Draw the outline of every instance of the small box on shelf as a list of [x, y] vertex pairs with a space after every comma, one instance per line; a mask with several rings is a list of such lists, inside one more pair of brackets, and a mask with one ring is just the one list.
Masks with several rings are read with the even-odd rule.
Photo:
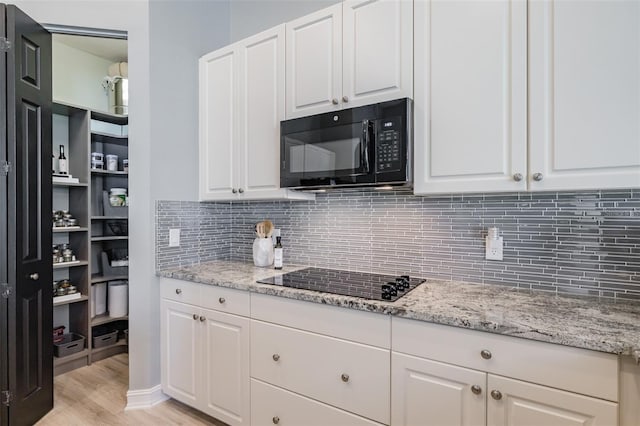
[[128, 217], [128, 206], [113, 206], [110, 200], [109, 192], [103, 190], [103, 216], [109, 216]]

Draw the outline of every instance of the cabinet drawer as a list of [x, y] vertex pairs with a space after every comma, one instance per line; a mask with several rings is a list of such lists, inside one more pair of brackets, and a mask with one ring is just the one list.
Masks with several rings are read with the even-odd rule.
[[161, 294], [161, 298], [189, 304], [198, 305], [200, 304], [200, 290], [201, 284], [185, 281], [166, 278], [160, 278]]
[[288, 325], [300, 329], [343, 339], [384, 348], [391, 348], [391, 321], [389, 315], [384, 315], [327, 305], [253, 293], [251, 297], [251, 318], [277, 324]]
[[252, 425], [256, 426], [277, 424], [283, 426], [296, 426], [301, 425], [310, 426], [345, 425], [362, 426], [371, 426], [380, 424], [321, 403], [260, 381], [251, 379], [251, 411]]
[[205, 308], [243, 316], [249, 316], [250, 310], [250, 296], [248, 291], [244, 291], [215, 286], [209, 285], [200, 285], [201, 289], [199, 305]]
[[390, 379], [390, 351], [280, 326], [252, 320], [251, 325], [251, 373], [253, 377], [374, 420], [385, 424], [389, 423]]
[[[552, 387], [563, 389], [612, 401], [618, 401], [618, 359], [615, 355], [524, 339], [400, 318], [392, 318], [393, 350], [434, 360], [445, 362]], [[482, 351], [487, 351], [482, 357]]]

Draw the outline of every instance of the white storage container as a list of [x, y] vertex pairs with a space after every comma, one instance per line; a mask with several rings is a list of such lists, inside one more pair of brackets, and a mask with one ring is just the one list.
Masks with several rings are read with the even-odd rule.
[[128, 281], [110, 281], [108, 287], [108, 309], [110, 317], [120, 317], [128, 315]]
[[91, 296], [91, 317], [105, 314], [107, 310], [107, 283], [98, 283], [93, 285], [93, 289]]

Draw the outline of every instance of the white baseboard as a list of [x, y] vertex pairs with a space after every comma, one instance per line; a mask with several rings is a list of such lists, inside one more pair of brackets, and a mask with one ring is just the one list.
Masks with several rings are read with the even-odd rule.
[[125, 411], [130, 410], [150, 408], [170, 398], [161, 391], [161, 384], [148, 389], [136, 390], [129, 390], [127, 393], [127, 406], [125, 407]]

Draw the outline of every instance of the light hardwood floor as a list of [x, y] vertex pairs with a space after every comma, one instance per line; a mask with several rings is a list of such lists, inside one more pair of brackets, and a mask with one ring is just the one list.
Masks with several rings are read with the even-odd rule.
[[56, 377], [54, 381], [54, 409], [36, 424], [39, 426], [54, 426], [129, 425], [208, 425], [223, 426], [224, 424], [174, 400], [168, 400], [150, 409], [124, 411], [128, 386], [128, 354], [120, 354]]

